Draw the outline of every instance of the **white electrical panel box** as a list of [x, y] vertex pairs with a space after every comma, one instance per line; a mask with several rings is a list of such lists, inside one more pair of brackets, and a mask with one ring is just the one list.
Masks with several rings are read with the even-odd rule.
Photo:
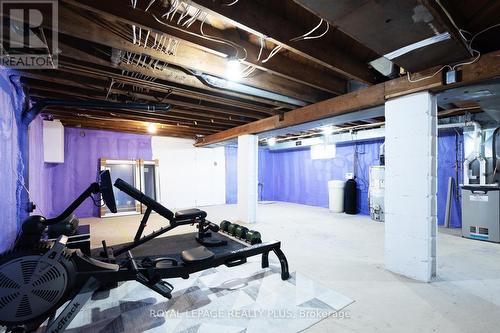
[[43, 121], [43, 142], [44, 162], [49, 163], [64, 163], [64, 127], [60, 121], [56, 120], [52, 121]]

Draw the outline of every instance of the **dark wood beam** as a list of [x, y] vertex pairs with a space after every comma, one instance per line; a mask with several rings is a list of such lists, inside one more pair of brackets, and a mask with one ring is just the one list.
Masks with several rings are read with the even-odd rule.
[[[50, 72], [50, 74], [46, 72], [24, 71], [20, 71], [20, 75], [23, 77], [59, 84], [64, 86], [75, 87], [82, 89], [92, 89], [98, 91], [100, 91], [102, 96], [106, 96], [108, 87], [110, 86], [110, 81], [102, 81], [107, 77], [101, 74], [91, 75], [87, 75], [86, 79], [81, 79], [75, 80], [78, 74], [85, 76], [86, 73], [77, 73], [69, 71], [67, 72], [73, 75], [69, 77], [63, 73], [57, 72]], [[238, 108], [228, 109], [221, 107], [212, 107], [198, 100], [198, 103], [194, 102], [185, 102], [181, 100], [177, 100], [164, 95], [170, 92], [166, 89], [155, 89], [156, 87], [151, 89], [157, 92], [151, 95], [159, 97], [161, 101], [182, 107], [190, 108], [200, 110], [206, 110], [217, 113], [256, 119], [262, 118], [266, 113], [260, 114], [251, 110], [247, 111], [241, 110]], [[118, 82], [123, 82], [118, 79]]]
[[419, 0], [429, 11], [432, 15], [450, 34], [455, 41], [459, 44], [463, 46], [463, 48], [468, 49], [468, 46], [464, 39], [461, 36], [461, 34], [450, 19], [446, 14], [442, 7], [434, 0]]
[[482, 56], [477, 63], [461, 67], [462, 81], [452, 85], [444, 85], [441, 74], [430, 77], [429, 74], [436, 72], [436, 67], [414, 75], [413, 79], [428, 77], [418, 82], [411, 82], [405, 76], [383, 83], [379, 84], [298, 109], [290, 111], [281, 116], [273, 116], [211, 135], [199, 140], [196, 146], [204, 146], [235, 138], [244, 134], [253, 134], [296, 125], [381, 105], [387, 100], [396, 97], [410, 94], [415, 92], [428, 90], [432, 92], [437, 92], [457, 87], [493, 79], [500, 78], [500, 50]]
[[[199, 71], [220, 77], [226, 71], [227, 63], [225, 57], [201, 50], [186, 43], [181, 43], [177, 49], [176, 54], [172, 55], [147, 47], [140, 46], [132, 43], [132, 30], [129, 31], [130, 35], [128, 40], [117, 34], [100, 27], [93, 21], [88, 18], [84, 17], [81, 9], [76, 10], [71, 10], [64, 6], [59, 6], [59, 31], [68, 35], [95, 43], [138, 54], [144, 54], [181, 67]], [[328, 95], [318, 90], [290, 80], [286, 80], [277, 76], [262, 72], [241, 80], [241, 83], [261, 89], [266, 90], [308, 102], [315, 102], [323, 99]], [[100, 17], [97, 21], [102, 20]]]
[[294, 22], [290, 22], [270, 11], [260, 4], [254, 1], [240, 1], [232, 6], [224, 6], [224, 1], [202, 0], [196, 0], [195, 2], [214, 15], [223, 17], [239, 28], [254, 34], [268, 36], [268, 40], [323, 66], [328, 68], [345, 77], [367, 83], [371, 84], [377, 82], [377, 75], [365, 64], [357, 61], [351, 56], [336, 49], [334, 45], [324, 43], [324, 40], [318, 39], [293, 42], [290, 40], [307, 32]]
[[[79, 127], [83, 128], [104, 130], [145, 134], [152, 134], [147, 131], [148, 123], [133, 121], [123, 121], [111, 120], [109, 121], [103, 120], [79, 119], [59, 117], [64, 126], [73, 127]], [[190, 128], [178, 126], [159, 125], [157, 131], [154, 135], [163, 136], [181, 137], [194, 139], [198, 135], [203, 135], [198, 131]]]
[[[124, 118], [128, 115], [133, 115], [140, 116], [142, 121], [156, 121], [161, 122], [162, 120], [183, 121], [192, 124], [196, 123], [202, 128], [216, 128], [221, 129], [221, 126], [227, 128], [241, 125], [250, 121], [243, 121], [229, 117], [224, 117], [216, 116], [202, 112], [177, 108], [173, 108], [167, 114], [159, 114], [143, 111], [131, 110], [120, 112], [114, 112], [103, 114], [103, 116], [107, 116], [111, 118], [111, 114]], [[45, 86], [41, 86], [36, 84], [28, 83], [27, 86], [29, 90], [29, 96], [33, 98], [75, 99], [83, 99], [106, 100], [101, 96], [93, 96], [81, 92], [79, 93], [64, 91]], [[80, 112], [75, 107], [75, 113]], [[151, 100], [140, 100], [146, 102]]]
[[45, 109], [42, 114], [63, 115], [68, 118], [85, 118], [99, 120], [131, 120], [169, 125], [180, 125], [189, 126], [196, 130], [210, 132], [214, 133], [231, 127], [212, 123], [202, 120], [192, 121], [194, 120], [184, 117], [179, 117], [174, 113], [166, 115], [157, 115], [149, 113], [139, 112], [127, 109], [119, 110], [115, 110], [111, 112], [101, 110], [89, 109], [82, 109], [62, 107], [53, 107]]
[[268, 107], [239, 100], [240, 99], [230, 99], [202, 92], [181, 88], [177, 86], [172, 86], [163, 82], [152, 82], [128, 76], [121, 73], [113, 72], [108, 69], [91, 68], [87, 66], [68, 62], [60, 61], [59, 71], [74, 74], [86, 76], [96, 79], [108, 78], [109, 80], [113, 79], [117, 82], [138, 86], [152, 90], [165, 93], [178, 95], [199, 101], [204, 101], [212, 103], [220, 104], [229, 106], [234, 109], [245, 109], [264, 114], [270, 114], [272, 115], [276, 113]]
[[[90, 92], [75, 92], [49, 87], [45, 84], [33, 83], [30, 82], [25, 85], [29, 88], [29, 96], [36, 98], [53, 98], [57, 99], [66, 98], [72, 99], [76, 98], [81, 99], [99, 99], [104, 100], [103, 96], [98, 96], [94, 95]], [[190, 115], [194, 117], [188, 118], [195, 121], [201, 118], [212, 123], [219, 123], [234, 126], [238, 126], [242, 124], [250, 122], [250, 120], [241, 120], [240, 118], [228, 116], [222, 116], [218, 114], [215, 114], [204, 111], [199, 111], [180, 108], [173, 108], [175, 114]], [[143, 98], [141, 94], [133, 94], [138, 97], [137, 100], [147, 102], [158, 102], [158, 100], [149, 96]], [[122, 93], [121, 91], [117, 91], [117, 93]]]
[[[153, 29], [160, 31], [189, 43], [196, 47], [202, 47], [206, 50], [229, 56], [234, 54], [234, 48], [222, 43], [218, 43], [202, 37], [200, 32], [201, 22], [196, 20], [190, 27], [177, 28], [174, 23], [177, 17], [167, 25], [163, 25], [154, 19], [153, 12], [159, 19], [165, 10], [158, 1], [146, 13], [144, 9], [148, 6], [147, 2], [139, 2], [137, 10], [119, 0], [96, 1], [92, 0], [65, 0], [71, 4], [92, 11], [107, 18]], [[236, 44], [248, 51], [248, 56], [244, 63], [273, 74], [335, 94], [345, 93], [346, 87], [346, 81], [334, 75], [328, 70], [322, 70], [306, 64], [300, 64], [287, 57], [278, 54], [265, 64], [257, 59], [261, 47], [241, 38], [237, 34], [217, 29], [205, 23], [203, 27], [204, 33], [211, 37], [224, 39]]]
[[[113, 66], [109, 60], [104, 60], [90, 53], [93, 48], [99, 47], [87, 41], [88, 46], [91, 50], [83, 50], [77, 49], [72, 45], [62, 42], [61, 39], [72, 39], [72, 37], [63, 34], [59, 34], [59, 49], [61, 49], [60, 59], [69, 61], [74, 60], [88, 64], [90, 68], [95, 64], [103, 67], [107, 67], [111, 70], [121, 69], [138, 73], [153, 77], [173, 84], [171, 88], [174, 89], [173, 85], [179, 85], [188, 89], [195, 88], [194, 93], [199, 92], [206, 93], [208, 92], [216, 94], [220, 98], [226, 98], [232, 101], [236, 98], [239, 100], [248, 100], [250, 104], [254, 102], [264, 105], [268, 104], [277, 107], [282, 107], [286, 109], [292, 109], [297, 107], [278, 101], [271, 100], [255, 96], [239, 93], [234, 91], [214, 88], [202, 83], [198, 78], [179, 69], [172, 66], [168, 66], [162, 70], [149, 68], [139, 67], [132, 64], [122, 63]], [[179, 88], [180, 92], [185, 95], [189, 93], [184, 89]], [[73, 43], [82, 43], [77, 39], [70, 41]], [[233, 105], [234, 101], [229, 104]]]

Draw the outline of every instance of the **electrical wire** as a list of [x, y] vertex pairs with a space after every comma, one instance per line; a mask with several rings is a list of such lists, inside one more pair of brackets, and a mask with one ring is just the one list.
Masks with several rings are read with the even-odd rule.
[[259, 61], [261, 57], [264, 45], [264, 38], [263, 36], [259, 36], [260, 46], [259, 55], [258, 53], [257, 61]]
[[323, 37], [329, 30], [329, 26], [330, 26], [328, 22], [327, 23], [326, 21], [327, 25], [326, 29], [322, 34], [314, 36], [308, 36], [314, 32], [323, 24], [324, 20], [322, 19], [321, 19], [318, 25], [308, 32], [300, 36], [290, 39], [290, 41], [298, 41], [302, 40], [315, 39]]
[[[208, 16], [206, 14], [200, 26], [200, 31], [203, 36], [207, 38], [211, 38], [213, 40], [217, 40], [226, 44], [232, 45], [236, 50], [236, 54], [235, 57], [239, 59], [237, 60], [244, 61], [248, 56], [247, 50], [243, 47], [235, 43], [225, 39], [213, 36], [209, 36], [204, 33], [203, 28], [205, 22]], [[238, 48], [244, 51], [244, 55], [242, 58], [238, 58], [239, 52]]]
[[[198, 34], [190, 31], [189, 30], [185, 30], [173, 25], [164, 22], [157, 17], [153, 14], [153, 18], [159, 23], [172, 29], [178, 30], [188, 34], [192, 35], [208, 40], [218, 43], [224, 44], [229, 46], [233, 48], [235, 50], [236, 56], [236, 58], [239, 54], [239, 48], [240, 48], [244, 51], [245, 55], [246, 56], [238, 60], [241, 60], [239, 61], [245, 60], [247, 56], [247, 52], [246, 49], [236, 44], [229, 41], [206, 35], [203, 31], [202, 29], [204, 20], [203, 19], [202, 24], [200, 27], [202, 34]], [[204, 18], [206, 19], [207, 14]]]
[[234, 5], [240, 0], [234, 0], [234, 1], [228, 4], [222, 4], [222, 6], [224, 6], [229, 7]]
[[[436, 1], [442, 8], [460, 33], [462, 37], [466, 40], [468, 49], [472, 56], [476, 55], [472, 60], [464, 62], [458, 63], [452, 66], [450, 65], [445, 65], [440, 68], [434, 73], [432, 75], [420, 78], [415, 80], [411, 79], [411, 73], [407, 70], [407, 75], [408, 81], [413, 83], [428, 79], [433, 77], [440, 73], [440, 72], [446, 68], [448, 68], [455, 71], [458, 67], [473, 64], [479, 60], [481, 56], [481, 52], [473, 48], [473, 43], [476, 38], [480, 35], [492, 29], [500, 26], [500, 23], [498, 23], [488, 27], [473, 35], [469, 32], [465, 30], [458, 28], [447, 11], [440, 3], [438, 0]], [[463, 34], [463, 32], [467, 32], [467, 33], [472, 35], [469, 41]]]
[[171, 3], [171, 5], [168, 11], [164, 13], [161, 17], [166, 17], [167, 21], [168, 20], [170, 15], [174, 10], [177, 6], [178, 4], [178, 0], [173, 0]]
[[411, 79], [411, 75], [409, 71], [407, 71], [407, 75], [408, 81], [413, 83], [425, 80], [433, 77], [440, 73], [443, 69], [447, 68], [451, 69], [453, 68], [449, 65], [445, 65], [440, 68], [434, 73], [431, 75], [419, 78], [420, 79], [414, 79], [416, 80]]
[[189, 5], [183, 2], [181, 4], [184, 8], [184, 12], [180, 15], [177, 21], [177, 25], [180, 25], [180, 23], [183, 19], [189, 15]]
[[267, 62], [276, 54], [282, 49], [282, 46], [280, 45], [276, 45], [270, 53], [267, 58], [261, 61], [262, 63], [266, 63]]
[[146, 7], [145, 11], [147, 12], [151, 6], [155, 3], [156, 0], [151, 0], [147, 7]]
[[251, 65], [248, 65], [250, 66], [246, 66], [248, 67], [244, 69], [241, 73], [241, 77], [244, 78], [248, 77], [248, 76], [256, 70], [256, 67], [255, 67]]
[[488, 27], [477, 33], [471, 38], [470, 43], [471, 45], [472, 43], [476, 37], [487, 31], [491, 30], [492, 29], [500, 26], [500, 23], [498, 23], [493, 25], [489, 27]]
[[[459, 33], [466, 43], [468, 43], [468, 39], [464, 36], [463, 32], [466, 32], [470, 34], [471, 33], [467, 31], [458, 27], [454, 20], [446, 8], [441, 4], [440, 0], [435, 0], [438, 5], [440, 6], [443, 11], [455, 28]], [[472, 52], [471, 55], [473, 56]]]
[[304, 37], [303, 39], [305, 40], [316, 39], [320, 38], [324, 36], [328, 33], [330, 25], [327, 21], [327, 26], [325, 31], [321, 34], [316, 36], [312, 36]]

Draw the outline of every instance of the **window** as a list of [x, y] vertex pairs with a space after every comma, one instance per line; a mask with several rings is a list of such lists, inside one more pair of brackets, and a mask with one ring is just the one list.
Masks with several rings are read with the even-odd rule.
[[[117, 160], [101, 159], [101, 170], [110, 170], [111, 179], [113, 183], [119, 178], [137, 188], [140, 188], [139, 168], [136, 160]], [[115, 187], [113, 187], [113, 190], [116, 202], [118, 213], [124, 215], [140, 213], [140, 207], [135, 200]], [[106, 216], [111, 216], [115, 215], [109, 211], [107, 207], [102, 207], [101, 212], [101, 217]]]
[[[120, 178], [155, 200], [160, 202], [159, 179], [158, 172], [159, 164], [158, 160], [151, 161], [137, 160], [117, 160], [101, 159], [101, 170], [109, 170], [113, 184], [117, 178]], [[118, 214], [123, 215], [137, 214], [144, 213], [146, 208], [128, 195], [115, 187], [113, 189], [117, 206]], [[101, 207], [101, 217], [114, 216], [106, 207]]]

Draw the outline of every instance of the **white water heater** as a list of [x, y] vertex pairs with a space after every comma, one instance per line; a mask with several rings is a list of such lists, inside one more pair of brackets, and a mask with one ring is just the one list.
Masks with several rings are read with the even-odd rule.
[[382, 222], [384, 221], [384, 208], [385, 186], [385, 166], [371, 166], [369, 172], [369, 198], [370, 216], [372, 220]]

